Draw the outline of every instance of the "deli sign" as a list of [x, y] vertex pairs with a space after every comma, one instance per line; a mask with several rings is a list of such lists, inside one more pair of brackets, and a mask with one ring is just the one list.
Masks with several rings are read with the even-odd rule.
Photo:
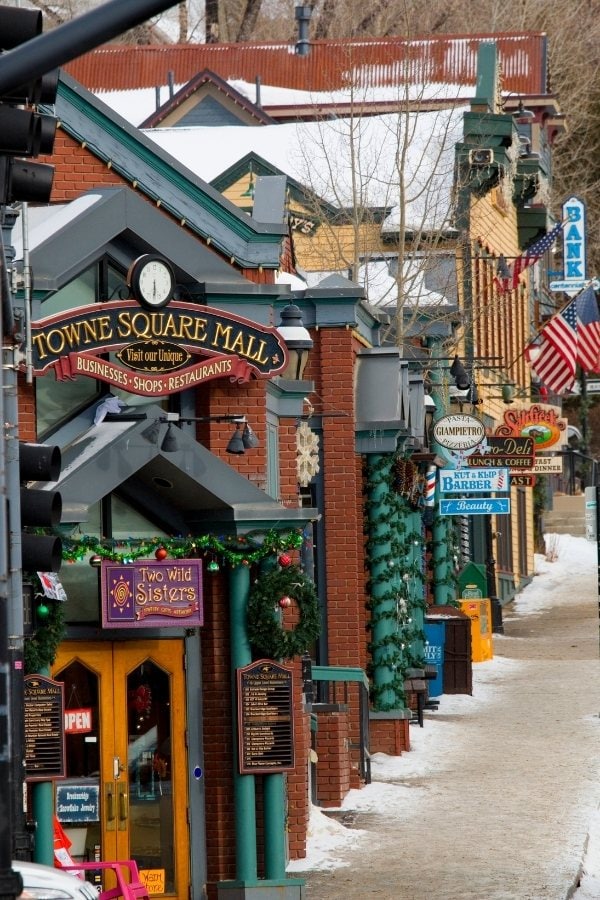
[[[33, 322], [31, 328], [33, 373], [39, 376], [54, 371], [57, 380], [74, 379], [81, 375], [103, 381], [134, 394], [156, 396], [177, 392], [220, 377], [241, 383], [247, 382], [251, 377], [269, 378], [285, 369], [288, 359], [286, 344], [276, 328], [261, 325], [236, 315], [189, 303], [173, 302], [166, 308], [151, 311], [141, 308], [135, 301], [117, 301], [81, 307]], [[114, 354], [115, 359], [102, 358], [108, 353]]]

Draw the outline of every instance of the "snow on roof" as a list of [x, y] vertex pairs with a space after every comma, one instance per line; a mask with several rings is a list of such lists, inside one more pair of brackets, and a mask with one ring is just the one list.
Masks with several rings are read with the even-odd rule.
[[[373, 103], [383, 101], [392, 101], [405, 102], [409, 100], [417, 102], [464, 99], [474, 97], [474, 85], [437, 83], [428, 84], [388, 85], [365, 88], [352, 87], [333, 91], [310, 91], [267, 85], [260, 85], [260, 102], [262, 107], [278, 106], [315, 105], [354, 102], [358, 105], [362, 103]], [[230, 79], [229, 84], [253, 103], [257, 102], [257, 85], [242, 80]]]
[[[260, 85], [260, 107], [268, 112], [269, 107], [318, 106], [352, 102], [359, 108], [364, 104], [387, 101], [402, 103], [408, 100], [413, 102], [442, 101], [454, 102], [458, 99], [467, 99], [473, 97], [473, 85], [431, 83], [425, 85], [419, 84], [404, 86], [387, 85], [362, 89], [350, 88], [333, 91], [310, 91], [267, 85]], [[182, 88], [184, 84], [171, 85], [163, 84], [156, 87], [124, 90], [99, 90], [94, 92], [103, 102], [132, 124], [137, 126], [150, 116], [174, 94]], [[232, 79], [227, 83], [252, 103], [258, 103], [256, 84], [242, 80]]]
[[[364, 287], [370, 304], [382, 308], [396, 308], [398, 293], [398, 285], [396, 277], [390, 269], [389, 260], [381, 259], [369, 261], [360, 267], [358, 273], [358, 283]], [[405, 305], [412, 307], [418, 307], [447, 304], [448, 300], [445, 296], [426, 287], [426, 260], [419, 257], [409, 257], [404, 260], [403, 267], [403, 287], [405, 294]]]
[[[248, 153], [254, 152], [325, 200], [339, 208], [357, 205], [372, 207], [393, 207], [402, 201], [407, 213], [406, 226], [414, 230], [442, 228], [450, 219], [455, 145], [462, 135], [463, 108], [430, 112], [336, 119], [313, 122], [300, 122], [253, 127], [239, 126], [146, 129], [145, 135], [208, 183], [232, 166]], [[404, 197], [400, 197], [398, 161], [406, 148], [406, 156], [402, 163], [402, 173], [406, 188]]]
[[[167, 85], [156, 88], [148, 88], [117, 91], [99, 91], [95, 92], [99, 99], [129, 122], [137, 127], [151, 115], [170, 98], [170, 89]], [[173, 91], [177, 91], [181, 86], [174, 86]]]
[[[28, 208], [28, 249], [34, 249], [67, 225], [83, 212], [101, 199], [101, 195], [90, 193], [82, 196], [66, 204], [56, 204], [38, 207], [32, 206]], [[22, 228], [18, 222], [11, 234], [11, 243], [15, 251], [15, 259], [22, 259], [23, 251]]]

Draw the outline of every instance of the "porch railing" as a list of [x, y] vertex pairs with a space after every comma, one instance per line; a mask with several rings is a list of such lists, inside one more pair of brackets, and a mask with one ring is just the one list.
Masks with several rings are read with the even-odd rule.
[[369, 743], [369, 682], [365, 673], [361, 668], [312, 665], [311, 670], [312, 680], [317, 683], [317, 700], [313, 705], [313, 710], [318, 711], [319, 705], [342, 704], [349, 708], [349, 689], [351, 684], [356, 684], [358, 688], [359, 718], [359, 729], [358, 740], [351, 745], [353, 749], [357, 749], [359, 754], [359, 773], [361, 778], [367, 784], [371, 783], [371, 773]]

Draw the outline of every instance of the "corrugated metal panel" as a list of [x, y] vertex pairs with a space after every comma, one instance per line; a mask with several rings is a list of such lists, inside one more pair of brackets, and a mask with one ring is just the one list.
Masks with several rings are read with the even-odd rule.
[[334, 90], [350, 85], [374, 88], [408, 82], [440, 82], [465, 85], [475, 83], [477, 50], [480, 42], [497, 41], [504, 90], [518, 94], [543, 94], [547, 92], [547, 36], [542, 32], [511, 34], [445, 35], [409, 40], [401, 38], [324, 41], [313, 42], [308, 56], [296, 56], [293, 44], [234, 44], [135, 46], [116, 45], [100, 48], [69, 63], [64, 68], [84, 85], [93, 90], [106, 90], [156, 86], [167, 83], [171, 72], [176, 84], [185, 83], [206, 68], [226, 79], [241, 79], [252, 83], [258, 77], [263, 84], [313, 91]]

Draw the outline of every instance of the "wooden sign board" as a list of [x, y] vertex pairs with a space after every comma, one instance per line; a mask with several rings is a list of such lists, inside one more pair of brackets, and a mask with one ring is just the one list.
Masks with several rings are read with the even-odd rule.
[[46, 781], [65, 777], [64, 691], [64, 685], [41, 675], [28, 675], [24, 680], [25, 772], [27, 781]]
[[291, 770], [295, 767], [292, 669], [267, 660], [261, 660], [237, 670], [238, 726], [239, 750], [239, 769], [241, 774], [276, 773]]
[[487, 438], [488, 449], [485, 454], [472, 454], [466, 458], [467, 465], [478, 467], [505, 467], [518, 473], [523, 470], [531, 470], [534, 466], [535, 451], [533, 437], [501, 437], [493, 436]]

